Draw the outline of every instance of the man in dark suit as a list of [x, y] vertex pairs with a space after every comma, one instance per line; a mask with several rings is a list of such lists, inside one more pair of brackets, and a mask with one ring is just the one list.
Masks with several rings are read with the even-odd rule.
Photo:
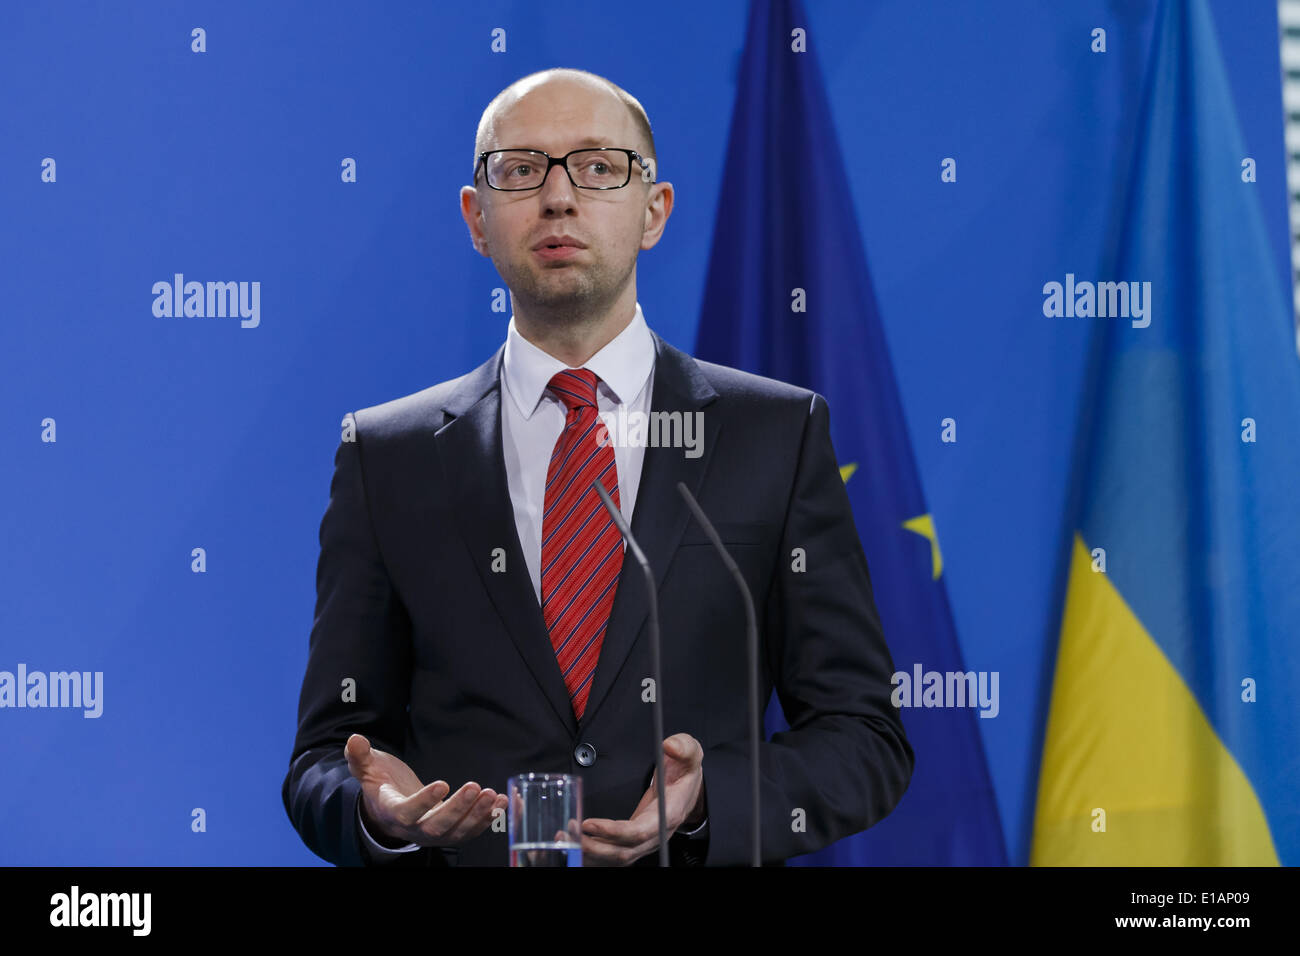
[[[592, 866], [656, 862], [655, 748], [663, 747], [670, 856], [675, 864], [739, 865], [748, 861], [750, 828], [745, 611], [733, 582], [676, 490], [684, 481], [713, 520], [758, 603], [762, 700], [775, 686], [791, 729], [760, 745], [763, 862], [779, 863], [871, 826], [894, 809], [910, 778], [914, 758], [890, 696], [893, 665], [879, 625], [865, 559], [831, 445], [826, 401], [809, 391], [690, 358], [649, 330], [636, 295], [636, 254], [657, 244], [672, 208], [672, 186], [654, 177], [654, 142], [641, 104], [608, 81], [581, 71], [555, 70], [522, 78], [487, 106], [476, 139], [474, 185], [462, 189], [462, 210], [476, 248], [493, 261], [510, 289], [513, 311], [504, 346], [481, 367], [460, 378], [351, 415], [337, 452], [328, 508], [321, 523], [316, 612], [284, 802], [293, 825], [313, 852], [340, 865], [505, 865], [508, 855], [502, 824], [505, 778], [524, 771], [568, 772], [584, 778], [583, 862]], [[662, 636], [662, 687], [652, 682], [644, 583], [591, 485], [598, 478], [628, 520], [655, 571]], [[667, 740], [655, 740], [649, 700], [662, 702]]]

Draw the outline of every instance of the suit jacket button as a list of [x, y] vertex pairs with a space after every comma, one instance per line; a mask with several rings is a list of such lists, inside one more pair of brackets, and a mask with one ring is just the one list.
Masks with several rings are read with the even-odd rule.
[[574, 756], [578, 764], [584, 767], [589, 767], [594, 764], [596, 757], [596, 749], [591, 745], [585, 742], [575, 747]]

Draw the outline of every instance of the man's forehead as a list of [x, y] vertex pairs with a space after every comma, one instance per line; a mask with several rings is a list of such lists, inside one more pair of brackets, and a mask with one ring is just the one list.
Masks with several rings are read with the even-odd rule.
[[621, 133], [575, 136], [517, 133], [508, 133], [502, 137], [490, 138], [486, 149], [503, 148], [538, 149], [557, 156], [569, 151], [589, 147], [604, 147], [635, 148], [635, 144], [622, 142], [629, 137]]
[[505, 103], [497, 110], [488, 127], [486, 149], [516, 146], [525, 146], [548, 150], [582, 148], [586, 146], [620, 146], [634, 131], [629, 111], [624, 104], [607, 91], [593, 89], [585, 85], [569, 85], [562, 89], [557, 86], [552, 88], [539, 88], [511, 102]]

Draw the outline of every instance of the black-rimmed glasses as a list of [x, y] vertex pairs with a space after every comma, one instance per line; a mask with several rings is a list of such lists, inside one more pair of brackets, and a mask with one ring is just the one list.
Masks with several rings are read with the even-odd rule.
[[499, 191], [517, 191], [535, 189], [542, 185], [553, 166], [563, 166], [574, 187], [582, 189], [617, 189], [626, 186], [630, 180], [634, 161], [652, 177], [654, 167], [635, 150], [620, 148], [602, 147], [575, 150], [561, 157], [553, 158], [543, 151], [523, 149], [508, 149], [488, 151], [479, 154], [479, 165], [483, 167], [488, 186]]

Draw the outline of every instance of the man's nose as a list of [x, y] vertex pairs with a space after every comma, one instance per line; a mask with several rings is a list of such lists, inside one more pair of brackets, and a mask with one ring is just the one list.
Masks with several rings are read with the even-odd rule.
[[573, 206], [575, 199], [575, 190], [565, 168], [559, 165], [555, 165], [550, 168], [539, 191], [541, 200], [544, 207], [553, 207]]

